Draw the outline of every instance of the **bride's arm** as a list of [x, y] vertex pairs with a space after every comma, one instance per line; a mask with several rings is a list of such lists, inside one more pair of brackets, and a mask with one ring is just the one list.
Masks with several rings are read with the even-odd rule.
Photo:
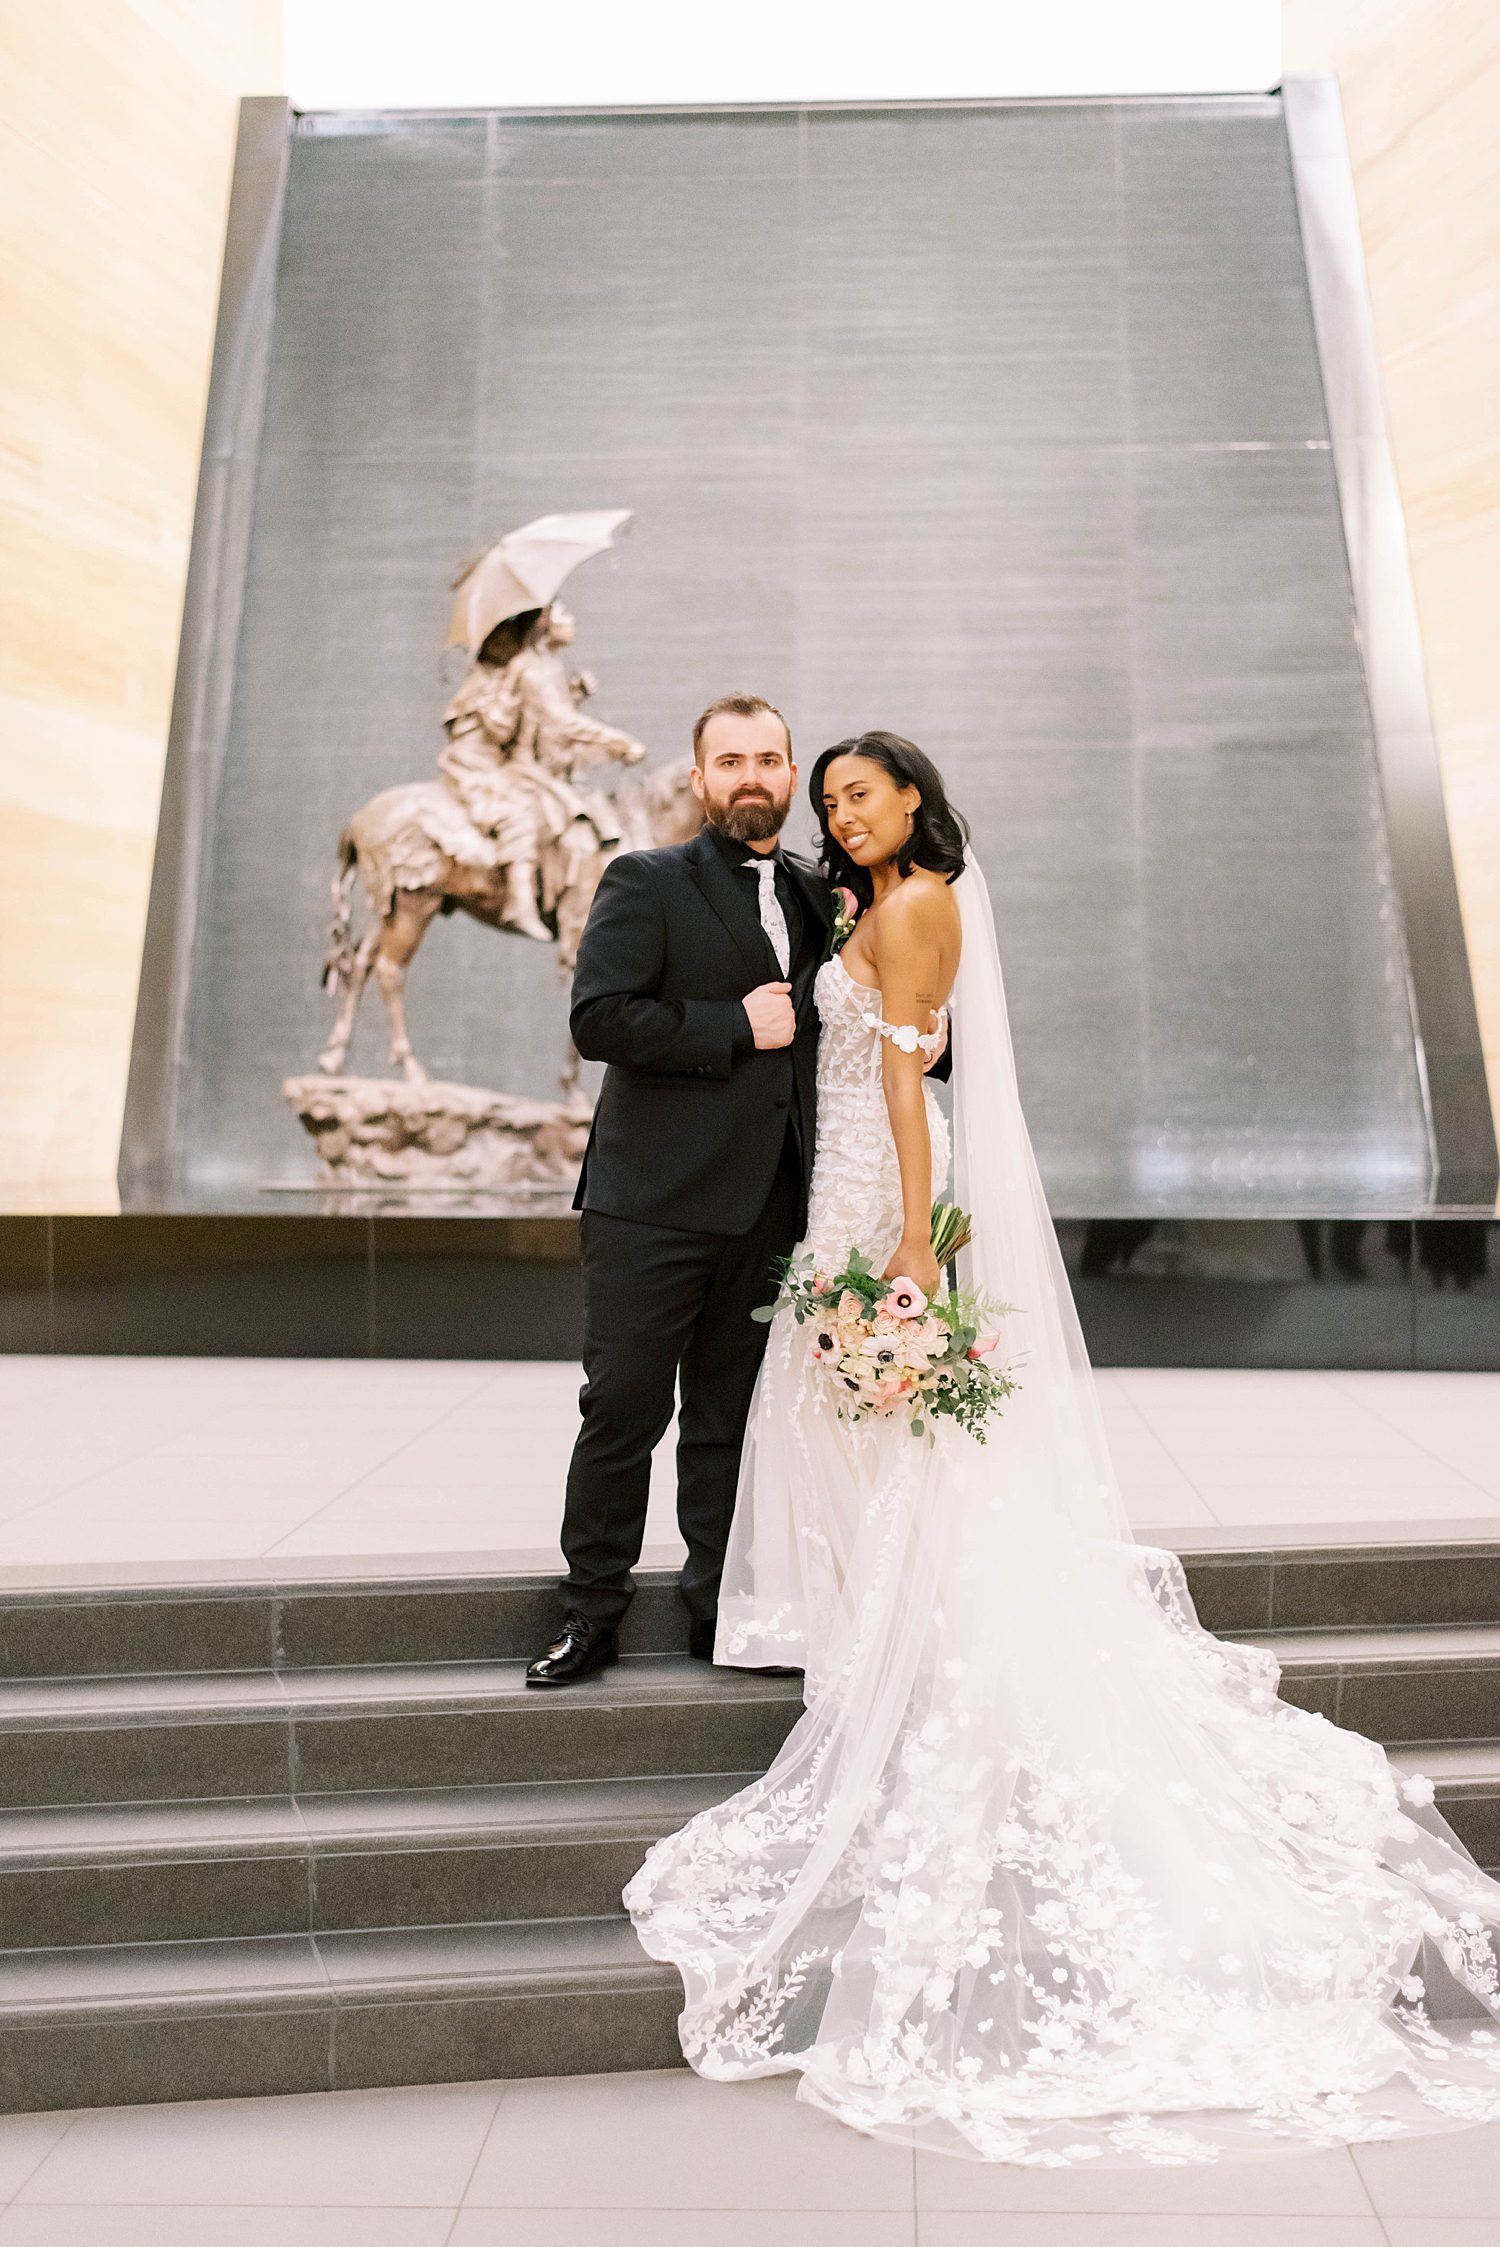
[[939, 1285], [939, 1268], [931, 1246], [932, 1165], [930, 1136], [924, 1092], [924, 1056], [915, 1035], [929, 1031], [937, 1005], [945, 899], [924, 889], [903, 889], [885, 903], [871, 930], [884, 1024], [913, 1032], [910, 1051], [888, 1035], [882, 1041], [883, 1086], [899, 1163], [903, 1205], [903, 1236], [885, 1271], [885, 1277], [907, 1276], [930, 1294]]

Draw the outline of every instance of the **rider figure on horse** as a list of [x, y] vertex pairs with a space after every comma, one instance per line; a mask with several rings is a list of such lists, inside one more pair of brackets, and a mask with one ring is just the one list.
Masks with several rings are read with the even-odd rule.
[[557, 868], [548, 891], [566, 886], [568, 864], [575, 857], [618, 842], [621, 834], [606, 797], [580, 794], [568, 775], [585, 750], [631, 764], [645, 753], [632, 737], [584, 716], [579, 706], [592, 690], [592, 680], [568, 676], [560, 653], [574, 640], [574, 617], [559, 601], [508, 620], [489, 635], [443, 716], [448, 740], [438, 759], [443, 777], [506, 871], [501, 919], [517, 932], [549, 943], [553, 938], [539, 911], [544, 852]]

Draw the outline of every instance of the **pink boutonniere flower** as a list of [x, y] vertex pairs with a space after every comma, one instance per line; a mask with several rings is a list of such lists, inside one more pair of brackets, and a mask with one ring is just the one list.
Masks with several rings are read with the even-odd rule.
[[840, 951], [854, 930], [859, 914], [859, 904], [854, 892], [845, 885], [834, 885], [835, 915], [832, 941], [834, 952]]

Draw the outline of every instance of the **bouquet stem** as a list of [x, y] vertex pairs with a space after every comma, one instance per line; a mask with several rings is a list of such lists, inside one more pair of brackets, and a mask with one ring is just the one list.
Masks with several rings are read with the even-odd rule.
[[940, 1266], [950, 1264], [961, 1249], [969, 1245], [972, 1237], [971, 1221], [967, 1213], [954, 1204], [938, 1202], [933, 1204], [931, 1241], [934, 1254]]

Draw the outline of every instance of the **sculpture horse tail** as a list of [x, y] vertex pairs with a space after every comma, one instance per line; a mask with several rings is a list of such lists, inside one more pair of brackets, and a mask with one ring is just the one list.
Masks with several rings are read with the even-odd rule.
[[337, 862], [331, 885], [333, 912], [328, 949], [322, 973], [322, 985], [325, 990], [336, 992], [347, 985], [353, 972], [355, 949], [351, 939], [353, 881], [357, 867], [357, 850], [351, 827], [346, 826], [340, 835]]

